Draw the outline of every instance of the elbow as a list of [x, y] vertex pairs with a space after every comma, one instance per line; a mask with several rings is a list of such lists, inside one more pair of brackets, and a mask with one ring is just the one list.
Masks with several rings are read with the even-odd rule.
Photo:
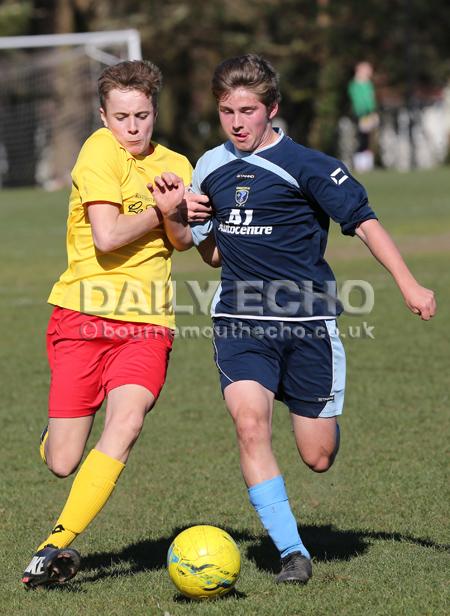
[[203, 254], [201, 254], [202, 258], [203, 261], [208, 265], [213, 268], [220, 268], [222, 263], [221, 262], [221, 258], [219, 257]]
[[188, 249], [192, 247], [188, 245], [178, 245], [173, 247], [178, 251], [176, 252], [183, 252], [188, 250]]
[[191, 241], [177, 241], [175, 242], [171, 242], [175, 250], [179, 252], [183, 252], [189, 249], [193, 246], [193, 242]]
[[97, 250], [102, 253], [107, 253], [111, 252], [115, 250], [119, 247], [111, 238], [105, 235], [100, 237], [94, 237], [94, 245]]
[[359, 224], [359, 226], [355, 229], [355, 235], [365, 244], [367, 244], [367, 238], [366, 234]]
[[377, 219], [370, 218], [365, 220], [358, 224], [355, 230], [355, 234], [365, 243], [367, 244], [370, 234], [375, 230], [379, 229], [381, 226]]
[[209, 265], [214, 268], [220, 268], [222, 264], [220, 259], [216, 259], [218, 260], [214, 260], [210, 262], [209, 261]]

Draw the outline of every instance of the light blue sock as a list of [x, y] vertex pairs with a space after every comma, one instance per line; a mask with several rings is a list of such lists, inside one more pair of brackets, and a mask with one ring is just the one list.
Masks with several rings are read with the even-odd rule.
[[258, 514], [264, 527], [273, 541], [280, 553], [281, 557], [285, 557], [288, 554], [295, 551], [300, 551], [305, 557], [310, 558], [310, 554], [303, 544], [299, 535], [296, 521], [292, 513], [289, 503], [283, 477], [280, 475], [272, 479], [264, 481], [249, 488], [248, 491], [250, 501]]

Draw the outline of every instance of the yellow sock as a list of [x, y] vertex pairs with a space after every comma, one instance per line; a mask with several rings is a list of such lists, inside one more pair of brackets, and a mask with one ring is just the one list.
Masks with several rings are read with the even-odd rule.
[[71, 544], [78, 534], [82, 532], [101, 510], [109, 498], [125, 465], [121, 462], [93, 448], [86, 458], [74, 479], [70, 493], [63, 510], [48, 538], [38, 547], [38, 551], [50, 543], [59, 548], [64, 548]]
[[45, 449], [45, 445], [47, 441], [48, 437], [48, 426], [47, 426], [41, 435], [39, 450], [41, 458], [45, 464], [47, 463]]

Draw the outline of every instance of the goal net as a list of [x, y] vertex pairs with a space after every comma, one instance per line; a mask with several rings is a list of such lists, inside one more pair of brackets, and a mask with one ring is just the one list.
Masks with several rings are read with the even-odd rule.
[[98, 76], [105, 66], [126, 59], [141, 59], [139, 33], [133, 29], [123, 31], [15, 37], [0, 37], [0, 73], [2, 77], [2, 86], [0, 90], [0, 187], [13, 187], [39, 185], [51, 191], [70, 184], [70, 173], [81, 145], [90, 133], [101, 125], [98, 111], [97, 82]]

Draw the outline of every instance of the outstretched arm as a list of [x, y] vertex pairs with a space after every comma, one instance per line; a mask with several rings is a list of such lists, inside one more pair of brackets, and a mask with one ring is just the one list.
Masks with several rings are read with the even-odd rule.
[[433, 317], [436, 311], [436, 304], [433, 291], [421, 286], [414, 277], [405, 263], [397, 247], [388, 233], [376, 219], [370, 219], [362, 223], [357, 227], [356, 232], [357, 236], [364, 242], [375, 257], [391, 274], [400, 290], [407, 306], [414, 313], [419, 315], [424, 320], [428, 320]]

